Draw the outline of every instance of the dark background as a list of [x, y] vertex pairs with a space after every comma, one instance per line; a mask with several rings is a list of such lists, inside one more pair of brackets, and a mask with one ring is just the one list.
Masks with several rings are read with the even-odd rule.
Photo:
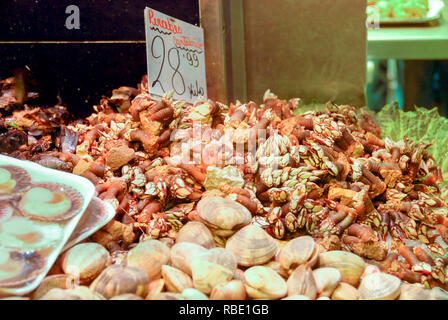
[[[15, 70], [29, 68], [31, 77], [38, 83], [36, 88], [41, 94], [43, 103], [49, 105], [57, 103], [59, 95], [63, 103], [67, 105], [70, 111], [79, 116], [87, 116], [93, 111], [92, 106], [98, 103], [103, 95], [110, 95], [112, 90], [121, 86], [136, 86], [146, 72], [146, 52], [144, 43], [112, 43], [108, 44], [90, 43], [86, 44], [74, 43], [51, 44], [39, 43], [16, 43], [21, 41], [145, 41], [144, 19], [143, 12], [146, 6], [190, 23], [199, 25], [199, 15], [198, 0], [46, 0], [0, 0], [0, 79], [12, 76]], [[80, 30], [70, 30], [65, 27], [66, 18], [70, 15], [64, 12], [69, 5], [77, 5], [80, 10]]]

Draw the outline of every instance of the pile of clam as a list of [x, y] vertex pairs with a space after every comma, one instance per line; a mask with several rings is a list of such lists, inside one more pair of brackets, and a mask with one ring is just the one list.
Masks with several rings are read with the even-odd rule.
[[[121, 259], [114, 259], [106, 248], [97, 243], [89, 242], [78, 244], [61, 255], [50, 273], [35, 291], [21, 299], [62, 300], [106, 299], [115, 300], [235, 300], [258, 299], [319, 300], [343, 300], [448, 299], [448, 293], [438, 288], [429, 290], [418, 284], [407, 284], [395, 276], [381, 272], [377, 267], [367, 263], [360, 257], [350, 252], [337, 250], [327, 251], [308, 235], [300, 236], [289, 241], [276, 240], [259, 226], [251, 224], [247, 209], [232, 200], [211, 197], [201, 200], [206, 204], [212, 199], [217, 205], [214, 210], [199, 203], [198, 214], [202, 220], [188, 222], [181, 228], [175, 241], [149, 240], [142, 241], [123, 253]], [[214, 241], [216, 233], [225, 239], [225, 243]]]

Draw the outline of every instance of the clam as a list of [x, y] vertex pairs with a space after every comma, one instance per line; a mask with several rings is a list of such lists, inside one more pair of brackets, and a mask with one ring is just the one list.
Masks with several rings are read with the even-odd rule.
[[448, 300], [448, 293], [447, 291], [443, 289], [438, 287], [435, 287], [431, 289], [431, 298], [435, 300]]
[[105, 300], [101, 295], [98, 295], [89, 290], [89, 288], [84, 286], [79, 286], [72, 289], [66, 289], [54, 288], [49, 291], [38, 300]]
[[187, 242], [195, 243], [209, 249], [216, 247], [213, 236], [210, 230], [203, 223], [196, 221], [190, 221], [181, 228], [178, 233], [176, 239], [176, 243]]
[[207, 249], [202, 246], [195, 243], [185, 242], [181, 242], [174, 244], [170, 251], [170, 255], [171, 265], [176, 268], [183, 271], [189, 275], [191, 275], [191, 261], [199, 254], [207, 251]]
[[0, 243], [12, 248], [20, 248], [23, 250], [34, 250], [54, 247], [63, 239], [63, 229], [61, 226], [54, 224], [49, 224], [32, 221], [26, 218], [14, 216], [6, 221], [3, 221], [0, 225]]
[[269, 261], [269, 262], [263, 265], [264, 266], [272, 268], [275, 271], [284, 278], [286, 279], [289, 277], [289, 273], [287, 269], [286, 271], [281, 265], [280, 262], [276, 261]]
[[299, 295], [303, 295], [308, 297], [311, 299], [315, 299], [317, 295], [317, 286], [316, 282], [314, 278], [313, 272], [309, 266], [305, 264], [306, 265], [301, 265], [295, 269], [295, 270], [289, 277], [286, 283], [288, 291], [288, 296]]
[[255, 266], [250, 268], [245, 271], [245, 282], [244, 282], [246, 290], [248, 296], [254, 299], [280, 299], [286, 296], [288, 290], [286, 282], [281, 276], [272, 269], [267, 267], [261, 266]]
[[283, 269], [291, 271], [295, 270], [298, 266], [306, 263], [312, 267], [313, 267], [317, 261], [319, 253], [319, 247], [311, 236], [303, 236], [294, 239], [288, 242], [279, 252], [278, 260]]
[[258, 226], [253, 225], [249, 225], [242, 228], [229, 238], [226, 244], [226, 249], [233, 253], [237, 257], [239, 266], [250, 266], [261, 265], [269, 261], [275, 254], [277, 250], [277, 243], [268, 233]]
[[171, 238], [167, 237], [162, 237], [164, 238], [159, 238], [158, 240], [165, 244], [166, 246], [167, 244], [167, 247], [171, 249], [175, 243], [175, 242], [176, 241]]
[[37, 289], [31, 294], [31, 299], [36, 300], [43, 296], [53, 288], [66, 289], [73, 288], [74, 284], [74, 279], [71, 275], [65, 274], [54, 274], [56, 275], [51, 275], [44, 278]]
[[139, 296], [134, 294], [126, 293], [128, 294], [123, 294], [113, 297], [110, 299], [108, 300], [142, 300], [144, 299]]
[[214, 248], [200, 254], [192, 260], [191, 265], [192, 274], [194, 287], [204, 293], [210, 294], [213, 288], [220, 283], [228, 281], [232, 279], [235, 273], [237, 266], [237, 259], [232, 253], [222, 248]]
[[78, 214], [82, 203], [82, 197], [78, 192], [68, 186], [64, 185], [45, 183], [47, 184], [36, 184], [31, 186], [23, 195], [18, 205], [18, 209], [23, 216], [28, 217], [34, 220], [38, 220], [48, 222], [60, 222], [69, 219]]
[[360, 278], [364, 271], [366, 265], [363, 259], [356, 255], [352, 253], [344, 251], [327, 251], [329, 252], [320, 253], [318, 259], [318, 267], [330, 267], [338, 269], [341, 274], [341, 281], [348, 283], [356, 287], [359, 285]]
[[161, 277], [161, 271], [162, 265], [168, 264], [170, 257], [170, 249], [163, 243], [157, 240], [146, 240], [148, 241], [141, 242], [135, 247], [131, 249], [128, 253], [127, 258], [127, 266], [138, 267], [146, 271], [150, 280], [152, 280]]
[[329, 298], [338, 285], [341, 279], [341, 275], [338, 269], [334, 268], [324, 267], [325, 268], [320, 268], [313, 270], [313, 274], [316, 284], [317, 292], [320, 297], [324, 296]]
[[12, 287], [20, 285], [32, 280], [41, 272], [45, 265], [45, 261], [39, 253], [33, 251], [27, 252], [18, 252], [14, 249], [0, 248], [0, 287]]
[[302, 295], [292, 295], [294, 296], [289, 296], [282, 299], [280, 300], [310, 300], [310, 298], [306, 296]]
[[212, 291], [210, 297], [211, 300], [245, 300], [246, 296], [246, 290], [244, 284], [241, 280], [232, 280], [230, 281], [221, 283], [215, 286]]
[[331, 297], [332, 300], [357, 300], [358, 298], [358, 289], [347, 283], [341, 282], [340, 282], [332, 294]]
[[10, 297], [0, 298], [0, 300], [30, 300], [30, 298], [29, 297], [15, 296], [8, 296]]
[[401, 287], [400, 295], [399, 300], [431, 300], [432, 298], [432, 290], [427, 289], [421, 284], [415, 284], [403, 283]]
[[158, 295], [151, 299], [152, 300], [185, 300], [185, 299], [182, 295], [178, 293], [162, 292], [163, 293], [159, 293]]
[[187, 288], [183, 290], [181, 294], [184, 299], [189, 300], [209, 300], [209, 299], [205, 294], [198, 290], [194, 288]]
[[360, 278], [361, 281], [365, 276], [367, 276], [368, 274], [377, 273], [381, 272], [379, 268], [377, 266], [370, 264], [366, 264], [366, 266], [363, 273]]
[[157, 279], [150, 282], [148, 286], [148, 293], [145, 299], [147, 300], [151, 300], [156, 296], [165, 290], [165, 283], [164, 279], [160, 278], [161, 279]]
[[400, 294], [401, 286], [401, 280], [397, 277], [389, 274], [383, 273], [374, 273], [368, 275], [362, 280], [358, 289], [359, 294], [359, 298], [363, 300], [393, 300], [397, 298]]
[[70, 292], [60, 288], [54, 288], [50, 290], [45, 294], [38, 299], [40, 300], [84, 300], [78, 294]]
[[83, 243], [75, 246], [66, 251], [62, 256], [61, 265], [64, 273], [73, 275], [78, 278], [80, 283], [83, 284], [88, 283], [96, 278], [105, 268], [111, 264], [111, 257], [108, 251], [102, 246], [96, 243]]
[[16, 195], [22, 192], [28, 188], [30, 184], [31, 179], [27, 171], [17, 166], [0, 166], [0, 199], [7, 199]]
[[163, 265], [161, 270], [162, 278], [164, 279], [166, 287], [168, 292], [181, 293], [184, 289], [193, 287], [193, 282], [189, 275], [182, 271], [167, 265]]
[[112, 265], [103, 270], [102, 273], [90, 284], [90, 289], [94, 292], [99, 293], [107, 299], [126, 293], [131, 293], [143, 297], [145, 297], [148, 291], [149, 278], [147, 273], [145, 270], [135, 267], [119, 265]]
[[210, 196], [199, 200], [197, 207], [198, 214], [200, 218], [208, 227], [212, 229], [215, 235], [227, 237], [233, 234], [234, 232], [242, 227], [247, 225], [251, 222], [252, 216], [249, 210], [239, 203], [230, 199], [220, 197]]

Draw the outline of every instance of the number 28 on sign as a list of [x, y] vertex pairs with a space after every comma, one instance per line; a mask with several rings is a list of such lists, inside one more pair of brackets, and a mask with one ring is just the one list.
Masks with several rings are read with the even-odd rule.
[[173, 18], [150, 8], [145, 8], [145, 22], [148, 70], [148, 81], [150, 93], [161, 96], [168, 91], [174, 90], [174, 99], [181, 99], [193, 103], [200, 95], [207, 99], [204, 46], [204, 37], [202, 28], [193, 25]]

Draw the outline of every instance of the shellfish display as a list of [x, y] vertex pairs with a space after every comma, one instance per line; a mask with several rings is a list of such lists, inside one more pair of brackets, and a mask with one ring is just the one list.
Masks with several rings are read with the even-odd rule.
[[[318, 109], [304, 112], [301, 99], [281, 100], [268, 89], [260, 106], [254, 102], [225, 104], [200, 98], [193, 104], [174, 100], [170, 92], [158, 100], [150, 95], [146, 77], [137, 89], [123, 87], [110, 98], [104, 98], [89, 118], [65, 124], [62, 136], [43, 141], [52, 145], [39, 160], [85, 182], [93, 188], [89, 199], [81, 188], [59, 179], [36, 179], [32, 171], [14, 171], [0, 160], [0, 290], [41, 277], [42, 285], [33, 292], [19, 292], [33, 299], [186, 300], [191, 299], [366, 300], [427, 298], [442, 299], [447, 297], [448, 195], [439, 161], [432, 156], [429, 142], [417, 142], [401, 136], [397, 142], [383, 136], [371, 113], [354, 107], [330, 102]], [[13, 154], [26, 159], [31, 153], [31, 142]], [[186, 148], [188, 156], [200, 160], [183, 159], [178, 152]], [[64, 253], [60, 249], [70, 236]], [[209, 151], [213, 154], [205, 159], [200, 158]]]

